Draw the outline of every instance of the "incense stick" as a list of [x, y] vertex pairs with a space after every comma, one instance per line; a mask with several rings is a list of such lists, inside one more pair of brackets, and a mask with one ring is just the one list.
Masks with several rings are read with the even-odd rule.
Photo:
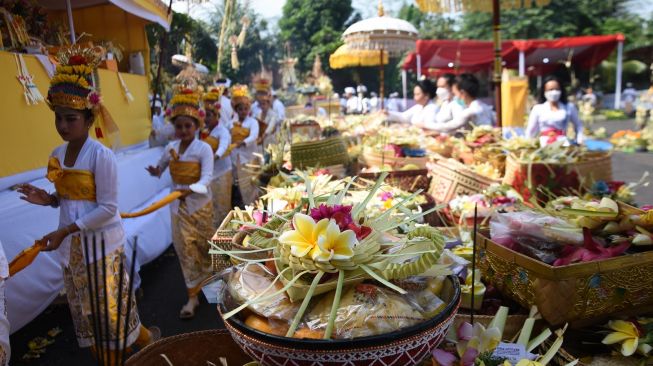
[[471, 297], [471, 310], [470, 315], [471, 325], [473, 326], [474, 322], [475, 302], [475, 284], [476, 262], [476, 255], [477, 233], [477, 225], [478, 217], [477, 206], [476, 202], [474, 209], [473, 235], [472, 262], [472, 274]]
[[88, 237], [86, 233], [82, 233], [84, 248], [85, 260], [88, 284], [87, 285], [89, 295], [89, 299], [91, 310], [91, 318], [94, 336], [94, 339], [96, 354], [99, 354], [99, 350], [100, 346], [99, 339], [94, 335], [98, 334], [99, 328], [97, 314], [95, 311], [95, 306], [93, 292], [92, 287], [90, 261], [90, 255], [88, 241]]

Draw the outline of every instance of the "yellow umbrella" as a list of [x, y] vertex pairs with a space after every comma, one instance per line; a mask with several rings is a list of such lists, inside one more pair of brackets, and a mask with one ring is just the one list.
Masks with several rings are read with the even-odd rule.
[[492, 12], [493, 16], [493, 39], [495, 46], [495, 57], [493, 79], [495, 86], [495, 101], [498, 127], [502, 127], [501, 118], [501, 70], [502, 66], [501, 53], [501, 35], [500, 12], [501, 8], [507, 9], [522, 8], [529, 8], [533, 6], [544, 6], [549, 4], [551, 0], [415, 0], [420, 10], [424, 12], [449, 12], [454, 13], [464, 11], [469, 11]]
[[[381, 50], [370, 50], [352, 49], [346, 44], [342, 44], [334, 53], [330, 55], [329, 60], [330, 67], [333, 69], [339, 69], [351, 67], [363, 67], [380, 66], [381, 62]], [[388, 53], [384, 51], [382, 64], [385, 65], [388, 63]]]

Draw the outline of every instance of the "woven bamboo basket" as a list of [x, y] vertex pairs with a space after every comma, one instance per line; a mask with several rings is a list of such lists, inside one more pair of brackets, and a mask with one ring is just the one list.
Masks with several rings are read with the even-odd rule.
[[[234, 236], [238, 233], [238, 230], [234, 230], [230, 228], [230, 223], [234, 217], [234, 211], [232, 210], [227, 215], [215, 233], [211, 240], [215, 244], [224, 250], [230, 250]], [[229, 257], [225, 255], [215, 254], [210, 254], [211, 256], [212, 268], [214, 272], [220, 272], [233, 265]]]
[[581, 326], [603, 321], [610, 316], [636, 314], [653, 310], [653, 293], [650, 289], [653, 278], [653, 252], [644, 252], [626, 255], [605, 260], [554, 267], [504, 247], [481, 235], [478, 250], [478, 266], [484, 275], [484, 279], [508, 297], [513, 299], [526, 308], [536, 305], [545, 320], [553, 325], [561, 325], [568, 322], [575, 326]]
[[429, 192], [438, 203], [447, 203], [459, 195], [468, 195], [480, 193], [491, 185], [500, 182], [476, 173], [470, 170], [463, 164], [452, 159], [445, 159], [437, 161], [431, 168], [430, 172], [432, 179]]
[[161, 355], [166, 356], [173, 365], [200, 366], [207, 365], [207, 361], [217, 365], [221, 365], [220, 358], [225, 358], [228, 365], [243, 365], [253, 360], [245, 354], [233, 339], [229, 331], [222, 329], [216, 329], [176, 335], [164, 338], [146, 347], [128, 359], [124, 365], [129, 366], [154, 366], [169, 365]]
[[[400, 170], [390, 171], [384, 181], [385, 183], [401, 189], [408, 192], [414, 192], [420, 189], [426, 192], [429, 188], [431, 180], [427, 169], [420, 169], [418, 170], [406, 170], [402, 171]], [[363, 179], [374, 181], [378, 179], [381, 173], [359, 173], [358, 176]]]
[[365, 149], [361, 156], [362, 163], [369, 167], [383, 168], [384, 166], [388, 166], [395, 170], [399, 170], [403, 167], [411, 164], [416, 166], [420, 169], [426, 169], [426, 165], [429, 160], [429, 157], [395, 157], [393, 152], [388, 151], [384, 152], [370, 151], [370, 149]]
[[[578, 189], [584, 184], [591, 184], [592, 182], [602, 180], [607, 182], [612, 180], [612, 166], [611, 153], [607, 153], [602, 152], [592, 154], [586, 159], [578, 163], [552, 164], [536, 163], [530, 164], [526, 162], [519, 161], [517, 157], [511, 154], [507, 157], [506, 162], [505, 175], [503, 179], [503, 183], [513, 186], [516, 190], [526, 198], [532, 195], [528, 188], [529, 182], [531, 186], [535, 187], [544, 186], [550, 190], [555, 194], [565, 194], [564, 189]], [[546, 198], [539, 194], [538, 198], [545, 200]]]
[[345, 143], [341, 137], [334, 137], [326, 139], [292, 144], [291, 149], [291, 161], [294, 168], [325, 167], [337, 165], [347, 165], [349, 162], [349, 155]]

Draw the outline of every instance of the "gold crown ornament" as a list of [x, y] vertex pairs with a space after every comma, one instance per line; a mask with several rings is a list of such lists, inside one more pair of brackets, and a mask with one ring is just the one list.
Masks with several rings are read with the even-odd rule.
[[242, 104], [251, 105], [251, 101], [247, 85], [237, 84], [231, 87], [231, 96], [232, 106], [236, 106]]
[[203, 127], [205, 112], [200, 106], [200, 93], [192, 89], [186, 88], [180, 88], [170, 101], [169, 107], [166, 111], [166, 115], [171, 120], [182, 115], [192, 117], [198, 121], [200, 129]]
[[259, 77], [254, 80], [253, 86], [254, 84], [254, 88], [257, 93], [269, 93], [271, 89], [271, 83], [269, 79], [263, 77]]
[[97, 110], [101, 103], [101, 97], [96, 85], [97, 76], [96, 74], [98, 65], [102, 59], [105, 50], [100, 47], [86, 48], [75, 45], [60, 52], [57, 58], [60, 63], [56, 68], [55, 74], [51, 80], [46, 102], [53, 111], [55, 106], [61, 106], [78, 110], [84, 110], [86, 109]]
[[224, 91], [224, 87], [215, 87], [206, 92], [202, 97], [203, 106], [205, 110], [211, 110], [216, 112], [220, 110], [221, 106], [220, 101], [222, 95]]

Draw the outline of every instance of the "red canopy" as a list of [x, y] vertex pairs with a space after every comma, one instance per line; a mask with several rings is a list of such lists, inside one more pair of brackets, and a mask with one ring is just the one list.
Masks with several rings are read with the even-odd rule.
[[[566, 37], [553, 40], [507, 40], [502, 43], [502, 59], [505, 67], [515, 69], [519, 68], [519, 55], [520, 51], [524, 52], [526, 72], [531, 75], [539, 75], [550, 72], [561, 64], [569, 60], [576, 66], [583, 68], [592, 68], [608, 57], [618, 43], [626, 39], [622, 34], [610, 35], [571, 37]], [[493, 41], [459, 40], [417, 40], [416, 52], [409, 54], [404, 63], [403, 68], [407, 70], [417, 70], [417, 54], [421, 55], [421, 66], [423, 74], [430, 75], [448, 72], [456, 73], [489, 70], [493, 67]]]

